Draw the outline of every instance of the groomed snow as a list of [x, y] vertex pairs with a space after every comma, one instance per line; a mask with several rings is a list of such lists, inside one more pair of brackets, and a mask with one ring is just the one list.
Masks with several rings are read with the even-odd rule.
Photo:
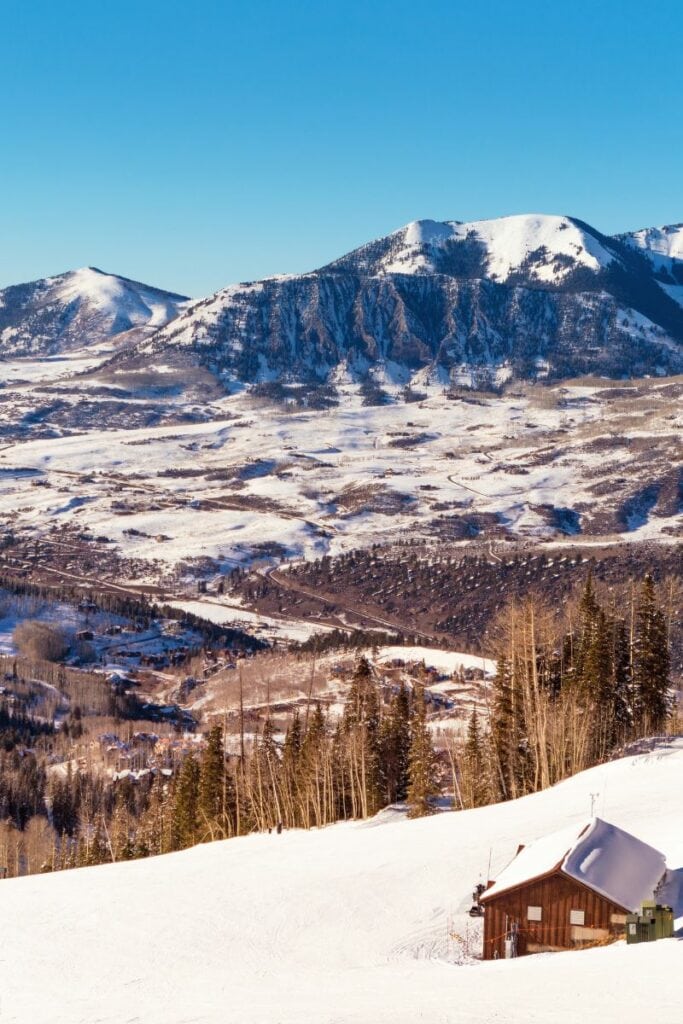
[[680, 781], [683, 764], [683, 738], [589, 771], [545, 792], [502, 805], [412, 821], [389, 811], [366, 823], [347, 823], [317, 831], [251, 836], [156, 859], [1, 882], [4, 927], [0, 936], [0, 985], [3, 1020], [18, 1024], [182, 1024], [492, 1024], [619, 1024], [653, 1017], [674, 1022], [680, 1018], [681, 944], [676, 939], [640, 946], [627, 945], [485, 963], [471, 961], [480, 943], [480, 923], [467, 917], [473, 885], [500, 870], [521, 842], [527, 843], [564, 826], [579, 827], [596, 792], [601, 814], [663, 851], [676, 874], [670, 889], [681, 929], [683, 857]]

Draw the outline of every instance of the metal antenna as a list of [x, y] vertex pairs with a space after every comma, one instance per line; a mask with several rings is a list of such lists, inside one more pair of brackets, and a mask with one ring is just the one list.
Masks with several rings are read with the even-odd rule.
[[590, 807], [590, 817], [592, 818], [594, 815], [594, 806], [596, 801], [600, 794], [598, 791], [594, 793], [590, 793], [591, 806]]

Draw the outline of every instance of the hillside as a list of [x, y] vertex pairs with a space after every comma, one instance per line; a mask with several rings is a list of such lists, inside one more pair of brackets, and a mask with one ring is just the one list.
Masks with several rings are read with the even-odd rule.
[[683, 741], [679, 739], [594, 769], [551, 789], [515, 802], [410, 822], [389, 811], [368, 822], [337, 825], [320, 831], [251, 836], [154, 859], [8, 881], [1, 884], [6, 927], [0, 939], [3, 1014], [7, 1021], [49, 1024], [222, 1022], [304, 1024], [362, 1024], [431, 1022], [593, 1024], [639, 1019], [647, 1014], [673, 1020], [680, 1014], [680, 938], [639, 947], [624, 946], [530, 957], [513, 962], [475, 963], [477, 923], [466, 917], [472, 887], [489, 873], [496, 875], [521, 843], [586, 817], [596, 793], [596, 812], [661, 849], [675, 872], [667, 896], [676, 903], [677, 929], [683, 927], [683, 831], [680, 820], [680, 779], [683, 766]]
[[157, 330], [175, 317], [187, 301], [184, 297], [101, 271], [91, 266], [48, 278], [6, 288], [0, 292], [0, 356], [52, 355], [128, 335], [129, 343], [139, 337], [135, 329]]

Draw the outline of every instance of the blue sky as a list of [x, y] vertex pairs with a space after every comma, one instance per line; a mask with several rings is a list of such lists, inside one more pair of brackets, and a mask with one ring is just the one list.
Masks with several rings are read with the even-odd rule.
[[232, 2], [3, 0], [0, 30], [0, 286], [88, 264], [193, 295], [206, 294], [232, 281], [310, 269], [415, 218], [470, 219], [531, 211], [575, 214], [607, 232], [683, 220], [683, 120], [679, 79], [683, 46], [683, 5], [679, 0], [599, 1], [409, 0]]

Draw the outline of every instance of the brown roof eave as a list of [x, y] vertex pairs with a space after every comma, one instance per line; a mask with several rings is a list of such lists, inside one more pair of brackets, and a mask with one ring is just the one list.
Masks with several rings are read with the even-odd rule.
[[[559, 862], [550, 870], [519, 883], [515, 885], [511, 885], [497, 893], [493, 894], [492, 899], [495, 899], [510, 892], [521, 889], [551, 877], [559, 873], [565, 874], [561, 870], [561, 866], [565, 858], [566, 853]], [[485, 902], [487, 898], [487, 892], [485, 891], [480, 898], [480, 902]], [[565, 875], [564, 877], [570, 877]]]
[[[552, 869], [544, 873], [502, 890], [491, 897], [492, 901], [511, 892], [517, 891], [557, 875], [562, 877], [588, 892], [601, 898], [611, 905], [628, 914], [631, 910], [594, 888], [578, 880], [561, 869], [564, 857]], [[480, 898], [481, 903], [487, 902], [487, 895], [485, 891]]]

